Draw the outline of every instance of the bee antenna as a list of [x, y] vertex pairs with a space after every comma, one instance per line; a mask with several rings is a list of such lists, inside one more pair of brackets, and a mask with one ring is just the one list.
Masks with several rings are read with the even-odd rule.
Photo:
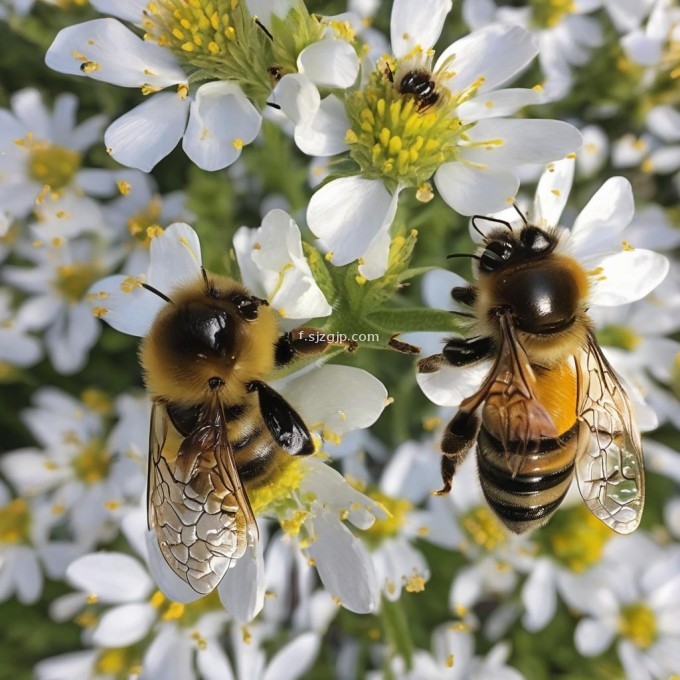
[[265, 102], [266, 105], [271, 107], [272, 108], [277, 110], [281, 110], [281, 106], [278, 104], [271, 102]]
[[170, 298], [160, 291], [152, 286], [142, 282], [141, 286], [159, 297], [165, 301], [169, 303], [174, 304]]
[[217, 290], [213, 283], [209, 278], [205, 268], [201, 265], [201, 271], [204, 283], [204, 291], [207, 296], [216, 298], [220, 296], [219, 295]]
[[464, 257], [471, 258], [479, 260], [482, 258], [478, 255], [470, 253], [454, 253], [447, 256], [447, 259], [460, 258]]
[[272, 33], [264, 26], [257, 16], [256, 16], [252, 18], [254, 19], [254, 21], [257, 25], [265, 34], [269, 39], [272, 43], [274, 39]]
[[471, 313], [461, 311], [451, 310], [450, 313], [453, 314], [464, 317], [471, 318], [475, 318], [475, 315]]
[[[477, 227], [476, 222], [477, 219], [481, 219], [492, 222], [498, 223], [503, 225], [512, 231], [512, 227], [508, 221], [503, 220], [496, 218], [488, 216], [476, 215], [471, 218], [471, 222], [474, 229], [486, 240], [486, 235]], [[523, 219], [525, 219], [523, 215]]]
[[513, 201], [512, 205], [521, 218], [524, 224], [524, 225], [528, 227], [529, 225], [527, 218], [514, 201]]

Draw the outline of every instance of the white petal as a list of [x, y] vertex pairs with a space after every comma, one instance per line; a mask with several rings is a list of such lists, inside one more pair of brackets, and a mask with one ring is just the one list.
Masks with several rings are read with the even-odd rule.
[[346, 131], [350, 128], [344, 103], [334, 95], [330, 95], [320, 102], [313, 117], [307, 118], [295, 128], [295, 140], [298, 147], [307, 155], [325, 157], [341, 153], [349, 148], [345, 140]]
[[160, 235], [152, 240], [150, 252], [150, 265], [148, 275], [148, 280], [150, 284], [171, 297], [173, 291], [185, 284], [194, 282], [200, 276], [202, 260], [201, 255], [200, 242], [196, 233], [190, 226], [184, 223], [173, 223]]
[[398, 194], [396, 191], [391, 202], [393, 207], [388, 214], [388, 218], [383, 225], [383, 227], [373, 239], [365, 252], [362, 256], [358, 268], [359, 274], [368, 280], [373, 280], [379, 278], [384, 275], [388, 267], [389, 261], [389, 253], [391, 242], [390, 229], [392, 220], [396, 212], [398, 201]]
[[315, 633], [310, 632], [298, 636], [279, 651], [271, 660], [266, 669], [263, 680], [295, 680], [305, 674], [312, 666], [319, 652], [320, 646], [319, 636]]
[[143, 13], [146, 9], [148, 4], [147, 0], [91, 0], [91, 4], [101, 13], [111, 15], [134, 24], [141, 24], [143, 19]]
[[460, 105], [457, 110], [457, 115], [464, 121], [472, 121], [487, 118], [494, 118], [511, 115], [517, 112], [520, 108], [531, 105], [541, 104], [544, 98], [542, 93], [532, 89], [514, 88], [512, 89], [504, 89], [487, 93], [469, 100]]
[[650, 111], [647, 117], [647, 124], [650, 130], [660, 137], [665, 141], [673, 143], [674, 142], [680, 141], [680, 113], [674, 108], [670, 106], [657, 106]]
[[335, 514], [323, 510], [319, 507], [313, 521], [315, 539], [307, 550], [315, 561], [317, 570], [326, 590], [339, 599], [344, 607], [356, 613], [368, 613], [374, 610], [378, 602], [378, 592], [373, 563], [362, 542], [349, 531]]
[[629, 181], [622, 177], [613, 177], [606, 181], [590, 200], [575, 220], [568, 245], [576, 251], [591, 253], [610, 248], [613, 244], [620, 245], [620, 233], [632, 220], [634, 213], [634, 200], [631, 186]]
[[143, 669], [141, 679], [146, 680], [191, 680], [195, 678], [192, 661], [192, 648], [185, 636], [185, 632], [177, 627], [173, 626], [163, 628], [150, 644], [144, 656], [142, 665]]
[[319, 87], [339, 88], [346, 89], [352, 85], [356, 79], [359, 68], [359, 61], [354, 48], [350, 44], [343, 40], [326, 39], [315, 42], [305, 48], [298, 56], [297, 63], [299, 72], [305, 74], [313, 83]]
[[313, 278], [311, 270], [303, 252], [300, 231], [294, 220], [283, 210], [275, 209], [265, 215], [260, 228], [253, 230], [242, 227], [234, 237], [234, 245], [243, 283], [257, 294], [263, 295], [274, 308], [288, 319], [305, 319], [330, 315], [332, 309]]
[[250, 622], [260, 611], [264, 604], [265, 585], [264, 580], [264, 560], [262, 552], [262, 541], [257, 541], [256, 546], [249, 545], [244, 554], [226, 573], [218, 587], [220, 599], [228, 613], [238, 621], [244, 623]]
[[582, 144], [581, 134], [575, 127], [563, 121], [534, 119], [488, 119], [477, 122], [466, 134], [470, 141], [470, 146], [461, 147], [461, 157], [472, 162], [493, 167], [497, 166], [510, 168], [525, 164], [543, 164], [564, 158], [568, 154], [576, 151]]
[[574, 158], [566, 158], [555, 163], [550, 164], [539, 180], [535, 196], [532, 223], [544, 227], [558, 226], [560, 218], [568, 199], [573, 181], [575, 162]]
[[38, 600], [42, 592], [43, 584], [43, 576], [38, 561], [36, 553], [33, 549], [23, 546], [19, 546], [15, 548], [15, 556], [13, 568], [15, 576], [16, 597], [21, 604], [27, 605], [32, 604]]
[[95, 644], [107, 647], [124, 647], [140, 641], [147, 635], [158, 614], [158, 610], [149, 604], [130, 604], [112, 608], [105, 612], [101, 617], [92, 635], [92, 639]]
[[555, 614], [557, 602], [555, 583], [555, 568], [549, 559], [544, 558], [538, 560], [522, 589], [522, 601], [526, 609], [526, 613], [523, 622], [528, 631], [536, 631], [541, 630], [551, 621]]
[[147, 290], [138, 286], [131, 288], [126, 284], [127, 277], [117, 275], [103, 279], [92, 286], [88, 293], [88, 301], [95, 313], [115, 329], [121, 332], [140, 337], [145, 336], [150, 329], [156, 314], [167, 304], [164, 300]]
[[331, 261], [337, 265], [347, 264], [364, 254], [374, 237], [380, 230], [392, 207], [392, 197], [380, 180], [368, 180], [361, 177], [346, 177], [331, 181], [313, 195], [308, 206], [307, 221], [311, 230], [333, 254]]
[[[282, 392], [286, 398], [300, 413], [309, 426], [321, 431], [325, 430], [337, 435], [341, 435], [351, 430], [369, 427], [376, 421], [386, 406], [387, 390], [379, 380], [365, 370], [353, 367], [336, 365], [324, 365], [285, 384]], [[333, 386], [332, 391], [328, 389], [329, 384]]]
[[15, 93], [11, 98], [11, 106], [16, 116], [36, 138], [46, 138], [50, 139], [50, 116], [44, 104], [39, 91], [33, 88], [27, 88]]
[[614, 636], [615, 631], [603, 621], [588, 618], [584, 618], [578, 623], [575, 632], [574, 642], [579, 653], [585, 656], [596, 656], [604, 652], [609, 646]]
[[142, 600], [149, 596], [153, 588], [153, 584], [146, 571], [139, 561], [128, 555], [120, 553], [102, 551], [89, 554], [75, 560], [67, 570], [67, 580], [74, 586], [88, 593], [96, 595], [100, 601], [108, 603], [122, 603]]
[[228, 659], [223, 649], [215, 643], [207, 645], [204, 649], [200, 649], [196, 657], [196, 663], [202, 679], [205, 680], [234, 680], [234, 676]]
[[122, 164], [148, 172], [162, 159], [174, 149], [184, 133], [189, 100], [184, 101], [175, 93], [159, 93], [152, 96], [146, 101], [119, 118], [107, 128], [105, 135], [105, 144], [111, 156]]
[[[87, 77], [125, 87], [140, 87], [147, 85], [162, 88], [187, 81], [187, 77], [175, 61], [170, 51], [151, 42], [142, 40], [119, 21], [110, 18], [89, 21], [62, 29], [57, 35], [47, 52], [45, 60], [49, 67], [60, 72]], [[89, 61], [99, 66], [84, 73], [81, 67]]]
[[616, 254], [608, 256], [599, 261], [599, 265], [603, 270], [601, 274], [591, 278], [590, 302], [595, 305], [612, 306], [624, 304], [643, 298], [650, 292], [666, 277], [670, 265], [668, 260], [664, 256], [649, 250], [636, 249], [631, 251], [625, 250]]
[[663, 45], [661, 41], [649, 37], [641, 30], [634, 30], [621, 38], [620, 43], [627, 57], [632, 61], [643, 66], [653, 66], [657, 64], [661, 57]]
[[427, 272], [422, 278], [421, 283], [421, 295], [426, 305], [435, 309], [443, 309], [454, 310], [462, 308], [458, 304], [453, 302], [451, 292], [454, 287], [467, 287], [471, 283], [456, 273], [440, 269]]
[[49, 658], [39, 662], [34, 666], [33, 670], [35, 674], [36, 680], [63, 680], [67, 678], [71, 680], [76, 680], [93, 677], [94, 669], [97, 653], [92, 650], [82, 651], [63, 654]]
[[513, 200], [519, 187], [519, 179], [512, 171], [501, 168], [481, 168], [461, 162], [453, 162], [442, 165], [437, 171], [434, 177], [436, 186], [445, 202], [461, 215], [487, 214], [503, 209]]
[[421, 0], [417, 2], [410, 0], [395, 0], [392, 8], [390, 29], [393, 54], [399, 59], [407, 56], [418, 45], [424, 52], [434, 47], [441, 33], [446, 17], [452, 6], [452, 0]]
[[490, 368], [490, 363], [485, 361], [474, 365], [465, 367], [453, 367], [442, 359], [439, 370], [428, 373], [417, 373], [416, 378], [419, 386], [425, 395], [434, 403], [441, 406], [458, 406], [464, 398], [468, 397], [480, 388], [483, 380]]
[[186, 603], [194, 601], [204, 596], [195, 591], [170, 568], [160, 550], [156, 536], [153, 531], [147, 530], [145, 534], [147, 561], [149, 572], [160, 589], [167, 598], [175, 602]]
[[462, 92], [481, 77], [485, 78], [477, 93], [489, 91], [509, 81], [528, 65], [538, 52], [530, 33], [521, 27], [513, 26], [492, 25], [474, 32], [456, 41], [443, 52], [435, 64], [435, 72], [445, 67], [447, 72], [452, 72], [456, 74], [446, 82], [446, 86], [454, 92]]
[[262, 120], [260, 113], [245, 96], [237, 84], [224, 81], [216, 81], [201, 86], [196, 93], [196, 99], [191, 105], [189, 121], [183, 141], [183, 147], [188, 157], [202, 169], [212, 171], [224, 168], [234, 163], [240, 156], [242, 147], [252, 142], [258, 134]]
[[312, 119], [318, 110], [321, 99], [317, 88], [304, 74], [296, 73], [284, 75], [276, 86], [273, 95], [275, 102], [280, 105], [284, 113], [297, 125], [305, 121]]

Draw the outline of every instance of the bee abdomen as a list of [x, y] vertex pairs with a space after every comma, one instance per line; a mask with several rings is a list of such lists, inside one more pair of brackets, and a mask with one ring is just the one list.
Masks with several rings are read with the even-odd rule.
[[484, 428], [480, 431], [478, 460], [479, 476], [483, 492], [489, 505], [505, 526], [515, 533], [524, 533], [544, 524], [561, 503], [569, 488], [574, 475], [576, 423], [572, 428], [557, 438], [543, 438], [534, 452], [523, 452], [521, 443], [515, 443], [506, 454], [501, 443], [490, 435]]

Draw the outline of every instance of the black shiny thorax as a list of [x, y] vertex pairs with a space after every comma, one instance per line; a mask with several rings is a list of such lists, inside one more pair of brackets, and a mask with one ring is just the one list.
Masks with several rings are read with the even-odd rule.
[[418, 109], [425, 109], [435, 104], [439, 98], [439, 94], [436, 89], [436, 84], [430, 72], [424, 69], [418, 69], [409, 71], [403, 75], [399, 83], [398, 89], [401, 94], [411, 94], [417, 103]]
[[554, 232], [544, 231], [534, 226], [526, 226], [518, 233], [501, 230], [494, 232], [488, 240], [482, 252], [479, 267], [479, 279], [490, 295], [488, 314], [493, 316], [503, 309], [511, 311], [516, 329], [530, 334], [547, 335], [563, 331], [574, 322], [580, 306], [582, 294], [579, 278], [569, 260], [555, 255], [554, 251], [557, 245], [557, 237]]

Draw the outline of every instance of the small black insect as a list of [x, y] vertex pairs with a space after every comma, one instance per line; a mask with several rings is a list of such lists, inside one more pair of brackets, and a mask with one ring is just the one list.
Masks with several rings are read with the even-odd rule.
[[432, 74], [426, 70], [422, 69], [418, 69], [409, 71], [402, 77], [398, 87], [400, 94], [412, 94], [417, 105], [418, 110], [421, 111], [433, 106], [438, 100], [440, 96], [436, 89], [436, 84], [432, 78]]

